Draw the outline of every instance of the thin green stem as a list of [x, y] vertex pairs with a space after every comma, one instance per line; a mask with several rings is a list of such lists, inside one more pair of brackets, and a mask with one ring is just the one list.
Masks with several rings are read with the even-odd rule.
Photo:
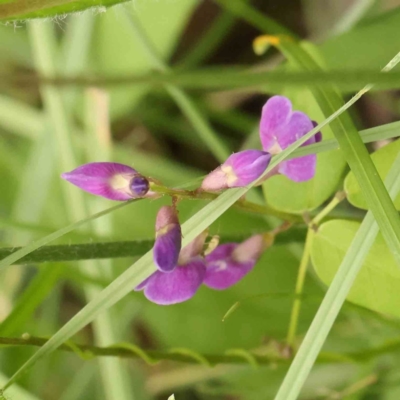
[[117, 210], [137, 200], [131, 200], [131, 201], [119, 204], [115, 206], [106, 209], [64, 227], [59, 230], [52, 233], [51, 234], [37, 240], [28, 245], [21, 248], [0, 261], [0, 271], [5, 268], [21, 259], [28, 254], [41, 247], [61, 237], [70, 232], [91, 221], [101, 217]]
[[[37, 264], [45, 262], [62, 262], [95, 259], [105, 259], [134, 257], [141, 256], [152, 248], [154, 244], [154, 239], [149, 240], [102, 242], [43, 246], [14, 262], [20, 264], [34, 263]], [[281, 245], [289, 243], [303, 242], [306, 231], [304, 227], [299, 226], [292, 226], [290, 230], [283, 232], [276, 236], [275, 241], [275, 245]], [[220, 234], [220, 243], [231, 242], [240, 242], [256, 232], [253, 231], [243, 232], [239, 235], [228, 235]], [[18, 247], [0, 248], [0, 259], [8, 256], [19, 251], [24, 248]]]
[[[333, 280], [293, 361], [277, 394], [274, 400], [293, 400], [297, 399], [301, 389], [327, 337], [352, 286], [379, 231], [378, 226], [371, 211], [369, 211], [363, 221]], [[394, 198], [400, 192], [400, 179], [398, 179], [400, 168], [400, 155], [398, 155], [389, 172], [384, 184], [389, 188], [390, 197]]]
[[296, 296], [293, 303], [287, 337], [287, 344], [292, 347], [294, 346], [300, 313], [303, 290], [308, 266], [310, 258], [310, 254], [314, 233], [320, 222], [324, 218], [345, 198], [345, 192], [338, 192], [330, 202], [311, 220], [307, 234], [303, 253], [296, 282], [295, 293]]
[[[291, 222], [301, 223], [303, 220], [301, 216], [294, 214], [285, 213], [265, 205], [258, 204], [244, 200], [238, 200], [233, 207], [253, 213], [270, 216], [274, 216], [283, 220]], [[218, 193], [213, 193], [196, 190], [191, 191], [189, 190], [174, 189], [151, 183], [151, 190], [160, 193], [181, 199], [198, 200], [200, 199], [205, 200], [215, 200], [219, 195]]]
[[324, 218], [342, 201], [346, 198], [346, 192], [342, 191], [337, 193], [336, 194], [333, 199], [329, 202], [327, 206], [322, 209], [312, 220], [310, 224], [310, 228], [314, 229], [315, 228], [319, 225], [323, 218]]
[[296, 336], [297, 329], [300, 312], [301, 304], [301, 297], [303, 290], [307, 269], [309, 263], [311, 246], [312, 240], [314, 233], [312, 229], [308, 229], [306, 238], [305, 245], [300, 265], [296, 282], [295, 293], [296, 296], [293, 303], [290, 320], [286, 342], [287, 341], [288, 346], [293, 347]]
[[[240, 349], [241, 352], [249, 355], [243, 356], [234, 355], [233, 351], [228, 350], [221, 354], [202, 354], [186, 348], [185, 351], [176, 352], [169, 350], [144, 350], [131, 344], [123, 343], [105, 347], [78, 344], [71, 342], [66, 343], [57, 348], [63, 351], [72, 352], [85, 359], [90, 359], [94, 357], [117, 357], [131, 359], [141, 359], [152, 364], [162, 361], [172, 361], [193, 364], [205, 359], [209, 365], [224, 364], [236, 364], [238, 365], [249, 364], [249, 358], [255, 361], [256, 365], [271, 365], [271, 363], [280, 363], [287, 364], [291, 362], [291, 358], [282, 353], [266, 354], [260, 355], [255, 351]], [[371, 348], [367, 348], [359, 352], [330, 353], [326, 352], [320, 354], [318, 358], [318, 363], [363, 363], [376, 358], [382, 355], [395, 353], [400, 351], [400, 338], [396, 338], [379, 346]], [[46, 344], [47, 339], [28, 335], [24, 338], [4, 337], [0, 337], [0, 347], [24, 347], [28, 346], [41, 347]]]

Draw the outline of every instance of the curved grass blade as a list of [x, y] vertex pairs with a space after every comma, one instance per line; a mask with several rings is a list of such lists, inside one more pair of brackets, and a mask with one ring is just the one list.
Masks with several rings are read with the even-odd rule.
[[45, 18], [54, 17], [58, 15], [64, 15], [68, 13], [83, 11], [89, 8], [97, 8], [103, 11], [105, 7], [109, 7], [121, 3], [128, 1], [126, 0], [85, 0], [81, 1], [67, 0], [39, 0], [35, 1], [27, 0], [13, 0], [11, 1], [0, 5], [0, 20], [6, 21], [19, 20], [25, 20], [35, 18]]
[[[99, 259], [120, 258], [141, 256], [153, 247], [154, 240], [137, 240], [135, 241], [125, 241], [86, 243], [71, 245], [56, 245], [44, 246], [28, 254], [24, 257], [15, 262], [19, 264], [32, 263], [75, 261], [80, 260]], [[303, 241], [306, 231], [305, 227], [292, 227], [291, 229], [276, 236], [274, 243], [277, 245]], [[240, 242], [250, 235], [252, 232], [244, 232], [240, 235], [220, 236], [220, 243], [235, 242]], [[0, 248], [0, 259], [10, 255], [18, 251], [23, 248]]]
[[89, 216], [90, 217], [85, 218], [66, 226], [61, 229], [30, 244], [26, 246], [21, 248], [0, 261], [0, 274], [3, 269], [15, 263], [22, 258], [28, 254], [41, 247], [57, 239], [68, 233], [89, 222], [108, 214], [121, 208], [140, 199], [134, 199], [127, 202], [119, 204]]

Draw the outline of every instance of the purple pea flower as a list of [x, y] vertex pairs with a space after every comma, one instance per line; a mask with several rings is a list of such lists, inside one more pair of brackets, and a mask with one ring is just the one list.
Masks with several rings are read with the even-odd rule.
[[178, 261], [177, 267], [170, 272], [166, 273], [161, 271], [157, 271], [135, 288], [135, 291], [144, 290], [144, 294], [147, 299], [159, 305], [170, 305], [183, 302], [194, 296], [204, 279], [206, 271], [205, 261], [201, 255], [205, 239], [208, 236], [206, 231], [188, 245], [182, 249]]
[[[313, 121], [305, 114], [299, 111], [293, 111], [290, 100], [282, 96], [273, 96], [267, 101], [262, 110], [262, 114], [260, 122], [260, 137], [263, 149], [268, 152], [274, 155], [279, 153], [300, 138], [313, 129], [317, 124]], [[275, 172], [283, 174], [295, 182], [302, 182], [313, 178], [315, 174], [316, 164], [316, 155], [313, 154], [281, 162], [277, 167]], [[306, 141], [302, 146], [308, 145], [318, 142], [322, 139], [321, 133], [319, 131], [317, 134]]]
[[203, 283], [209, 287], [218, 290], [223, 290], [228, 288], [235, 284], [251, 271], [262, 254], [264, 250], [272, 244], [271, 237], [259, 234], [251, 237], [241, 244], [233, 243], [228, 243], [220, 245], [213, 251], [205, 257], [206, 265], [206, 274]]
[[153, 252], [153, 256], [154, 262], [160, 271], [165, 272], [170, 272], [176, 267], [181, 247], [181, 229], [176, 210], [174, 206], [162, 206], [159, 211], [156, 218], [156, 237]]
[[149, 181], [134, 169], [126, 165], [117, 163], [107, 162], [95, 162], [83, 165], [69, 172], [61, 174], [61, 177], [69, 182], [85, 191], [111, 200], [126, 201], [135, 198], [155, 196], [153, 192], [149, 192]]
[[260, 177], [267, 167], [272, 156], [266, 152], [258, 150], [245, 150], [231, 155], [225, 162], [205, 177], [200, 188], [206, 191], [218, 191], [223, 189], [246, 186]]

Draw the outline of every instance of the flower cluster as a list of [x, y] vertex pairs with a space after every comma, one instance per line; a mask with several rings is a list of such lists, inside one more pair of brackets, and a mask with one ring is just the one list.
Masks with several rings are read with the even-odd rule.
[[[276, 155], [313, 129], [317, 125], [307, 115], [299, 111], [293, 111], [290, 100], [282, 96], [274, 96], [267, 101], [262, 110], [259, 133], [263, 151], [255, 150], [247, 150], [232, 154], [225, 162], [207, 176], [200, 187], [206, 191], [218, 191], [229, 188], [246, 186], [260, 178], [269, 164], [272, 155]], [[282, 162], [260, 180], [262, 181], [276, 174], [282, 174], [296, 182], [306, 181], [314, 177], [316, 166], [316, 155], [309, 155]], [[306, 141], [303, 146], [321, 141], [321, 132]]]
[[[264, 250], [272, 243], [270, 235], [255, 235], [240, 244], [234, 243], [228, 243], [217, 246], [208, 255], [204, 255], [204, 247], [208, 232], [204, 232], [180, 251], [175, 268], [167, 272], [159, 269], [134, 289], [138, 291], [143, 290], [146, 297], [151, 301], [157, 304], [164, 305], [176, 304], [187, 300], [194, 296], [201, 284], [217, 290], [224, 290], [235, 284], [251, 271]], [[168, 246], [170, 253], [168, 258], [175, 258], [176, 254], [172, 246]], [[157, 255], [157, 238], [154, 248], [154, 259]], [[168, 232], [162, 240], [167, 240]]]
[[[271, 235], [256, 235], [239, 244], [229, 243], [219, 245], [205, 256], [203, 247], [208, 233], [203, 233], [181, 250], [181, 229], [175, 204], [172, 206], [162, 206], [158, 213], [155, 226], [156, 236], [153, 251], [154, 263], [158, 270], [138, 286], [134, 290], [143, 290], [146, 297], [153, 302], [164, 305], [182, 302], [191, 298], [202, 284], [214, 289], [225, 290], [236, 283], [251, 271], [264, 250], [271, 244]], [[267, 174], [264, 173], [273, 155], [277, 154], [313, 129], [317, 124], [301, 111], [293, 111], [290, 100], [281, 96], [274, 96], [267, 101], [263, 108], [260, 123], [260, 137], [263, 150], [247, 150], [232, 154], [226, 161], [208, 175], [203, 181], [199, 191], [217, 192], [229, 188], [246, 186], [254, 182], [258, 185], [273, 175], [281, 174], [296, 182], [306, 181], [314, 177], [316, 166], [316, 155], [309, 155], [281, 162]], [[103, 162], [96, 162], [83, 165], [70, 172], [62, 174], [62, 178], [90, 193], [113, 200], [122, 201], [138, 198], [154, 198], [160, 195], [151, 190], [153, 182], [131, 167], [119, 163]], [[321, 141], [321, 133], [317, 134], [306, 141], [303, 146]]]

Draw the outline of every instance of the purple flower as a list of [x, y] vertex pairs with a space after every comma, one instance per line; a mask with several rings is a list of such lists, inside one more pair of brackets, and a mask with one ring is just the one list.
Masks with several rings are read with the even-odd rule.
[[[274, 96], [267, 101], [262, 110], [262, 114], [260, 122], [260, 138], [264, 150], [274, 155], [279, 153], [300, 138], [313, 129], [317, 124], [313, 121], [305, 114], [299, 111], [293, 111], [290, 100], [282, 96]], [[290, 179], [296, 182], [306, 181], [314, 177], [316, 166], [316, 155], [309, 155], [284, 161], [278, 165], [276, 172], [286, 175]], [[321, 141], [321, 134], [319, 131], [317, 134], [306, 141], [303, 146]]]
[[159, 211], [156, 218], [156, 223], [155, 227], [156, 231], [156, 238], [153, 250], [153, 256], [154, 262], [160, 271], [165, 272], [170, 272], [176, 267], [181, 247], [181, 229], [176, 210], [173, 206], [163, 206]]
[[70, 172], [64, 173], [60, 176], [64, 179], [87, 192], [113, 200], [122, 201], [153, 195], [149, 190], [149, 181], [132, 168], [123, 164], [108, 162], [96, 162], [83, 165]]
[[241, 244], [233, 243], [229, 243], [220, 245], [205, 258], [206, 262], [206, 274], [203, 283], [208, 287], [219, 290], [224, 290], [235, 284], [251, 271], [261, 255], [271, 242], [267, 240], [262, 234], [251, 237]]
[[218, 191], [223, 189], [246, 186], [260, 177], [267, 167], [272, 156], [266, 152], [258, 150], [247, 150], [232, 154], [225, 162], [205, 177], [200, 188], [206, 191]]
[[179, 258], [177, 267], [170, 272], [166, 273], [161, 271], [157, 271], [135, 288], [135, 290], [144, 290], [146, 298], [155, 303], [161, 305], [170, 305], [186, 301], [193, 297], [202, 283], [206, 274], [205, 260], [199, 255], [202, 251], [204, 243], [207, 233], [205, 232], [199, 236], [182, 250]]

